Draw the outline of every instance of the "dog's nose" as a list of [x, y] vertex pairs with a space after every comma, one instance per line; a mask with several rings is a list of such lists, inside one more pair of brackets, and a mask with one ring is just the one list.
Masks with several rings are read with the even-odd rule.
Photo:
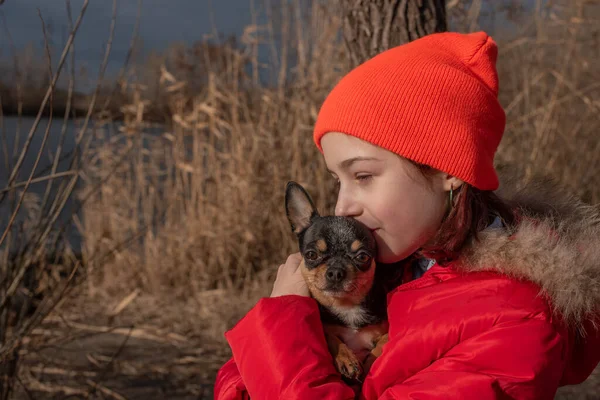
[[340, 268], [331, 268], [326, 271], [326, 280], [330, 283], [338, 283], [340, 282], [345, 278], [346, 274], [345, 270]]

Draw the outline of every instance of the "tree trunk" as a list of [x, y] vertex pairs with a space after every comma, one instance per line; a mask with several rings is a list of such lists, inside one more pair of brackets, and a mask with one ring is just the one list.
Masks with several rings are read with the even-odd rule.
[[432, 33], [447, 31], [445, 0], [340, 0], [341, 9], [344, 20], [343, 29], [344, 40], [349, 53], [352, 66], [357, 65], [388, 49]]

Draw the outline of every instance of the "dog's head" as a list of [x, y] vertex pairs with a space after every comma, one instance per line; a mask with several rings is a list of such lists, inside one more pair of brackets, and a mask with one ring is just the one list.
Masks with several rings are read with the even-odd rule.
[[358, 305], [366, 296], [372, 287], [375, 269], [376, 243], [369, 229], [354, 219], [346, 217], [328, 216], [320, 216], [308, 194], [301, 185], [290, 181], [286, 188], [285, 201], [286, 213], [292, 228], [298, 239], [300, 251], [303, 257], [302, 272], [313, 297], [326, 307]]

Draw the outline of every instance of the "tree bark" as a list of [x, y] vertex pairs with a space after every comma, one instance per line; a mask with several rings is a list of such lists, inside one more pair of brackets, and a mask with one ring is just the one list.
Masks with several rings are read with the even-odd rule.
[[343, 36], [353, 67], [388, 49], [432, 33], [447, 31], [446, 10], [445, 0], [340, 0], [341, 10], [344, 19], [343, 26]]

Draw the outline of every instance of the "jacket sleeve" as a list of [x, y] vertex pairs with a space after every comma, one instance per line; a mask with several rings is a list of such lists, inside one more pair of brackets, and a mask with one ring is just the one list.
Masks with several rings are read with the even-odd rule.
[[234, 328], [225, 334], [233, 354], [233, 360], [227, 363], [219, 373], [218, 382], [219, 393], [215, 390], [215, 399], [243, 399], [243, 390], [244, 384], [250, 398], [264, 400], [297, 399], [349, 400], [355, 398], [353, 389], [343, 383], [339, 374], [336, 370], [327, 347], [316, 301], [311, 298], [291, 295], [273, 298], [263, 298], [257, 304]]
[[232, 358], [223, 365], [217, 374], [214, 391], [214, 400], [248, 400], [250, 399], [240, 374], [234, 360]]
[[378, 398], [382, 400], [401, 399], [470, 399], [486, 400], [515, 398], [522, 399], [553, 399], [564, 369], [565, 348], [568, 341], [555, 328], [551, 322], [543, 318], [528, 319], [501, 323], [489, 330], [456, 345], [441, 358], [432, 363], [429, 367], [417, 373], [401, 383], [386, 389]]

